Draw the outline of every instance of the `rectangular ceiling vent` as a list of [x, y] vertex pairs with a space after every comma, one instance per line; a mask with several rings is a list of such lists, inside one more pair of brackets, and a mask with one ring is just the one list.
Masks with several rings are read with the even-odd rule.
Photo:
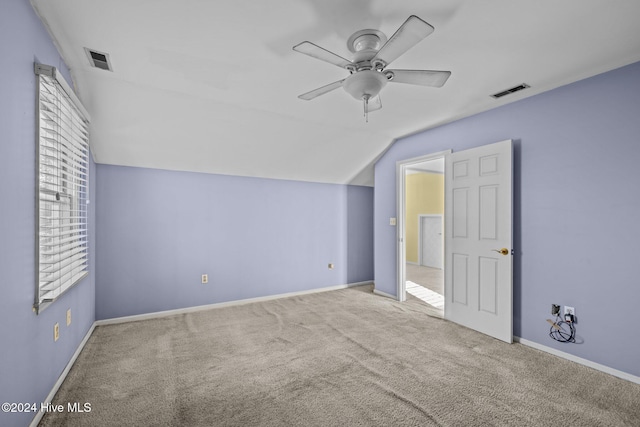
[[113, 71], [110, 60], [109, 55], [106, 53], [100, 52], [95, 50], [89, 49], [85, 47], [85, 51], [89, 59], [90, 64], [94, 67], [109, 71]]
[[492, 95], [491, 96], [497, 99], [502, 97], [522, 90], [530, 87], [528, 84], [524, 83], [517, 86], [511, 88]]

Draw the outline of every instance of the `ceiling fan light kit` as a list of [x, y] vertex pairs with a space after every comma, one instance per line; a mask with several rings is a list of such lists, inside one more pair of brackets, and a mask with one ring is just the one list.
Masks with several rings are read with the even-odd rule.
[[374, 111], [369, 108], [369, 101], [373, 98], [377, 97], [382, 88], [387, 84], [387, 77], [380, 72], [369, 70], [362, 70], [351, 75], [345, 79], [342, 85], [346, 92], [352, 96], [357, 100], [362, 100], [363, 102], [365, 119], [368, 123], [368, 115], [369, 111]]
[[412, 70], [386, 70], [387, 66], [434, 31], [434, 27], [412, 14], [389, 39], [381, 32], [373, 29], [366, 29], [358, 31], [349, 37], [347, 44], [349, 50], [353, 55], [353, 59], [349, 60], [308, 41], [303, 42], [293, 47], [293, 50], [346, 69], [350, 74], [347, 78], [324, 86], [299, 96], [302, 100], [311, 100], [319, 96], [341, 87], [354, 98], [363, 101], [365, 118], [368, 122], [368, 112], [382, 108], [379, 94], [389, 81], [401, 83], [425, 86], [442, 87], [452, 73], [448, 71]]
[[353, 74], [346, 78], [342, 85], [346, 92], [352, 96], [357, 100], [362, 100], [366, 98], [371, 98], [377, 96], [382, 89], [386, 85], [388, 78], [380, 72], [369, 70], [364, 70]]

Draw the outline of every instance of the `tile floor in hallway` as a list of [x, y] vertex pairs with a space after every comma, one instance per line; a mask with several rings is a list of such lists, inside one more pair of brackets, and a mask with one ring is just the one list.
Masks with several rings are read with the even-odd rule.
[[410, 294], [420, 299], [426, 303], [441, 311], [444, 309], [444, 279], [443, 270], [435, 268], [426, 267], [413, 264], [406, 264], [406, 291]]

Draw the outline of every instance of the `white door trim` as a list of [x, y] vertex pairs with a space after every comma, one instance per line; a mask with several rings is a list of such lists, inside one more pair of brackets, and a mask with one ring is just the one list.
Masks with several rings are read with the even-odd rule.
[[[423, 240], [422, 219], [425, 218], [439, 218], [441, 221], [443, 231], [444, 229], [444, 214], [419, 214], [418, 231], [419, 238], [418, 243], [418, 265], [422, 265], [422, 249], [424, 244]], [[444, 269], [444, 233], [440, 236], [442, 236], [442, 260], [441, 264], [439, 268]]]
[[397, 255], [396, 259], [397, 265], [397, 300], [402, 302], [406, 300], [406, 271], [405, 224], [405, 206], [406, 202], [405, 187], [405, 177], [407, 172], [410, 167], [430, 160], [434, 160], [442, 158], [446, 160], [447, 156], [453, 151], [451, 149], [408, 159], [400, 160], [396, 162], [396, 199], [397, 207], [396, 211], [397, 241]]

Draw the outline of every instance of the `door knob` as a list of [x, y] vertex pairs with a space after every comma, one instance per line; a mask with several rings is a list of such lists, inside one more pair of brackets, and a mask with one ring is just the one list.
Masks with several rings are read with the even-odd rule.
[[500, 249], [495, 249], [491, 250], [494, 251], [506, 256], [507, 255], [509, 254], [509, 250], [506, 248], [502, 248]]

